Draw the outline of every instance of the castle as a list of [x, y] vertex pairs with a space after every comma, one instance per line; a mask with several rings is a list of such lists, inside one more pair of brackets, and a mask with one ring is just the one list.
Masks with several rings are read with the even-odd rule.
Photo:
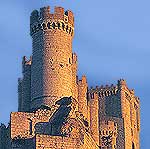
[[74, 34], [74, 17], [72, 11], [64, 11], [64, 9], [56, 6], [53, 14], [50, 13], [50, 7], [45, 7], [40, 9], [40, 11], [35, 10], [31, 13], [30, 20], [30, 34], [32, 38], [32, 55], [29, 60], [23, 56], [22, 65], [22, 71], [23, 77], [18, 80], [18, 112], [12, 112], [10, 116], [10, 123], [7, 128], [5, 125], [1, 124], [0, 129], [0, 149], [140, 149], [139, 137], [140, 127], [140, 123], [139, 98], [135, 96], [134, 91], [128, 88], [125, 80], [122, 79], [118, 81], [116, 85], [107, 86], [98, 86], [94, 88], [88, 88], [86, 76], [82, 76], [82, 78], [78, 80], [77, 71], [77, 55], [72, 52], [72, 42]]

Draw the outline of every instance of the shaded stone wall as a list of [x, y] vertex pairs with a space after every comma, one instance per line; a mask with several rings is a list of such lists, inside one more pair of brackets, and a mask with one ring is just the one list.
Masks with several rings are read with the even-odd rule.
[[11, 147], [10, 130], [10, 125], [7, 126], [7, 127], [3, 124], [1, 124], [0, 127], [0, 149], [10, 149]]

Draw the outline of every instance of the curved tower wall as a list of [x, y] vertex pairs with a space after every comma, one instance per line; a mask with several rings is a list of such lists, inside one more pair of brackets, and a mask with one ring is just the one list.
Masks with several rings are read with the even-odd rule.
[[42, 105], [50, 106], [54, 104], [56, 100], [60, 99], [62, 97], [67, 97], [72, 96], [72, 41], [74, 33], [74, 21], [73, 12], [69, 11], [64, 12], [64, 9], [60, 7], [55, 7], [54, 14], [50, 14], [50, 7], [45, 7], [40, 9], [40, 13], [36, 10], [31, 13], [30, 22], [30, 33], [32, 38], [33, 54], [32, 52], [33, 59], [32, 57], [31, 76], [31, 108], [37, 108]]

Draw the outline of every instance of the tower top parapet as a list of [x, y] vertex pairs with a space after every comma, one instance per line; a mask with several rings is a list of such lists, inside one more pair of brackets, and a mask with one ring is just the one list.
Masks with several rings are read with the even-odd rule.
[[50, 13], [50, 6], [45, 7], [41, 8], [40, 8], [39, 12], [38, 10], [34, 10], [31, 14], [30, 19], [30, 24], [38, 23], [42, 20], [48, 19], [57, 20], [61, 20], [68, 24], [72, 25], [73, 28], [74, 24], [74, 16], [72, 12], [72, 11], [69, 10], [65, 11], [64, 8], [60, 7], [55, 7], [54, 9], [54, 13]]
[[126, 87], [126, 81], [127, 80], [122, 79], [118, 80], [118, 86], [120, 86], [125, 85]]

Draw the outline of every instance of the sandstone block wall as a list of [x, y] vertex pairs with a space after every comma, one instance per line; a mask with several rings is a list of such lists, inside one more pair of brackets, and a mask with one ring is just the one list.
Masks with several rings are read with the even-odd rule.
[[95, 141], [98, 146], [99, 144], [99, 114], [98, 109], [99, 111], [98, 104], [99, 106], [98, 95], [95, 93], [91, 94], [89, 94], [90, 109], [90, 129], [91, 135]]
[[116, 86], [112, 85], [111, 86], [105, 85], [107, 86], [96, 87], [95, 89], [91, 88], [88, 92], [92, 94], [96, 93], [98, 95], [99, 99], [99, 119], [100, 127], [102, 121], [112, 120], [112, 121], [117, 123], [118, 136], [116, 140], [116, 144], [117, 148], [122, 149], [123, 147], [126, 148], [132, 149], [134, 145], [134, 147], [140, 149], [139, 145], [140, 139], [139, 141], [140, 123], [140, 118], [139, 99], [134, 94], [134, 90], [130, 90], [127, 86], [125, 80], [120, 79]]
[[78, 102], [78, 97], [79, 99], [78, 94], [78, 86], [77, 81], [78, 83], [77, 71], [78, 65], [77, 67], [78, 63], [77, 65], [78, 62], [76, 53], [73, 53], [72, 56], [72, 97], [76, 99]]
[[36, 149], [79, 149], [80, 147], [80, 141], [77, 139], [76, 139], [69, 137], [54, 136], [44, 135], [36, 135]]
[[102, 121], [100, 124], [100, 145], [101, 147], [105, 147], [105, 146], [109, 147], [113, 149], [116, 149], [117, 145], [116, 140], [118, 131], [117, 128], [117, 123], [115, 123], [112, 121]]
[[51, 116], [55, 110], [49, 110], [43, 109], [45, 110], [40, 109], [34, 113], [17, 112], [12, 112], [11, 115], [11, 124], [10, 122], [11, 128], [11, 139], [18, 138], [33, 138], [35, 135], [35, 126], [37, 123], [44, 122], [49, 122], [49, 120]]
[[32, 52], [33, 57], [31, 69], [31, 90], [32, 108], [40, 104], [39, 100], [41, 100], [41, 103], [46, 105], [50, 105], [49, 101], [55, 100], [53, 102], [62, 97], [67, 97], [72, 96], [73, 89], [72, 86], [72, 41], [73, 37], [74, 25], [73, 15], [71, 11], [65, 12], [63, 8], [59, 7], [55, 8], [54, 14], [50, 13], [50, 7], [45, 7], [40, 10], [40, 12], [34, 11], [31, 15], [31, 31], [30, 33], [32, 37], [33, 54]]
[[140, 123], [139, 110], [140, 112], [139, 105], [139, 100], [134, 94], [134, 90], [129, 90], [126, 84], [125, 80], [120, 80], [118, 83], [118, 85], [120, 89], [120, 94], [122, 110], [122, 116], [124, 120], [124, 124], [125, 140], [125, 148], [133, 149], [133, 146], [138, 149], [140, 148], [139, 144], [140, 140], [139, 139]]

